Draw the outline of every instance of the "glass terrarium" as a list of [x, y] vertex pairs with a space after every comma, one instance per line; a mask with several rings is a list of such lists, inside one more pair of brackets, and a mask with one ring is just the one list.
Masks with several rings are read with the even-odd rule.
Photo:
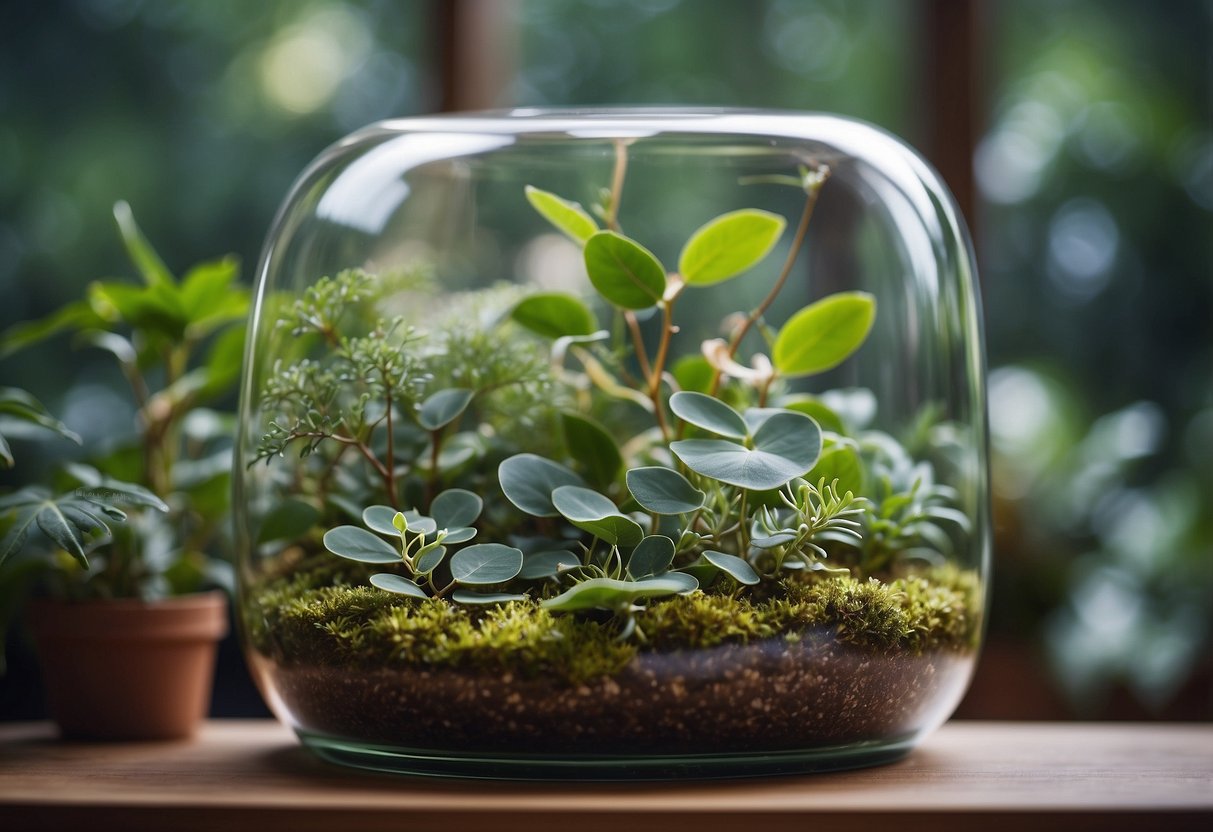
[[240, 615], [252, 669], [275, 713], [322, 757], [356, 766], [427, 774], [522, 777], [725, 776], [847, 768], [895, 760], [949, 716], [966, 688], [982, 635], [989, 549], [984, 361], [973, 260], [961, 219], [937, 175], [900, 141], [873, 127], [835, 116], [783, 113], [620, 110], [489, 113], [380, 122], [330, 147], [302, 174], [273, 225], [261, 266], [245, 366], [235, 500], [241, 552]]

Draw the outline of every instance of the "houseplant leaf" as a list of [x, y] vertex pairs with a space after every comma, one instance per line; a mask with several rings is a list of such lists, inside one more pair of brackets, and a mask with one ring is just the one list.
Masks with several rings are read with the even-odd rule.
[[859, 348], [869, 333], [875, 317], [875, 298], [866, 292], [844, 292], [830, 295], [797, 312], [780, 330], [775, 341], [772, 358], [775, 367], [783, 376], [803, 376], [823, 372], [837, 366]]
[[526, 197], [535, 210], [556, 228], [575, 242], [582, 244], [598, 230], [597, 222], [578, 203], [566, 200], [552, 193], [528, 185], [525, 189]]
[[682, 250], [679, 261], [679, 273], [688, 285], [697, 286], [711, 285], [731, 278], [749, 269], [766, 257], [781, 236], [786, 224], [783, 216], [756, 209], [741, 209], [717, 217], [695, 231]]
[[595, 288], [606, 300], [621, 308], [637, 310], [654, 306], [662, 299], [666, 285], [665, 269], [653, 254], [633, 240], [612, 231], [598, 231], [587, 240], [584, 252], [585, 265], [591, 282]]

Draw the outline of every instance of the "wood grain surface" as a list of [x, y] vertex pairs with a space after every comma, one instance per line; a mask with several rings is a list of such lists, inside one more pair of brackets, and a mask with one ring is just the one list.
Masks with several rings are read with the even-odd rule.
[[608, 784], [539, 784], [436, 780], [357, 772], [325, 764], [303, 750], [288, 730], [270, 721], [212, 721], [195, 741], [182, 743], [85, 744], [60, 742], [47, 724], [0, 725], [0, 830], [49, 829], [123, 829], [326, 830], [377, 829], [612, 830], [732, 830], [946, 830], [1059, 829], [1213, 829], [1213, 725], [1052, 724], [952, 722], [904, 760], [891, 765], [846, 773], [729, 781]]

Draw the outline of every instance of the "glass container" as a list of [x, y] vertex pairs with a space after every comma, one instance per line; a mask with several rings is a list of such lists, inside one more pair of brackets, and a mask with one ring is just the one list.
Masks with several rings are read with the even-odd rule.
[[323, 758], [364, 768], [460, 777], [723, 777], [850, 768], [896, 760], [950, 716], [968, 684], [983, 630], [990, 541], [984, 360], [976, 274], [964, 224], [938, 175], [901, 141], [872, 126], [832, 115], [730, 111], [526, 111], [384, 121], [357, 132], [323, 152], [298, 179], [274, 222], [260, 264], [244, 369], [235, 484], [242, 634], [253, 672], [272, 710]]

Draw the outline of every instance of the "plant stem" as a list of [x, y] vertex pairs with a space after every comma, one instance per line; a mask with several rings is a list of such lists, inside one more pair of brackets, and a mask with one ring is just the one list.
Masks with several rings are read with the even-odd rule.
[[628, 163], [626, 145], [622, 140], [616, 139], [614, 143], [615, 160], [610, 193], [610, 203], [607, 207], [607, 213], [604, 219], [609, 230], [619, 233], [620, 227], [618, 220], [619, 210]]
[[646, 381], [651, 380], [652, 371], [639, 322], [632, 310], [625, 310], [624, 317], [632, 338], [638, 363]]
[[387, 480], [387, 495], [390, 505], [394, 508], [399, 508], [395, 472], [394, 433], [393, 422], [393, 401], [391, 389], [391, 382], [386, 371], [382, 371], [385, 388], [386, 418], [386, 454], [388, 475]]
[[[807, 189], [805, 204], [789, 251], [777, 280], [771, 290], [763, 300], [746, 318], [734, 333], [729, 342], [729, 357], [734, 358], [744, 338], [775, 300], [789, 277], [804, 242], [820, 191], [830, 174], [829, 168], [823, 167], [819, 170], [819, 176]], [[709, 393], [714, 396], [718, 391], [722, 375], [718, 368], [714, 374]]]

